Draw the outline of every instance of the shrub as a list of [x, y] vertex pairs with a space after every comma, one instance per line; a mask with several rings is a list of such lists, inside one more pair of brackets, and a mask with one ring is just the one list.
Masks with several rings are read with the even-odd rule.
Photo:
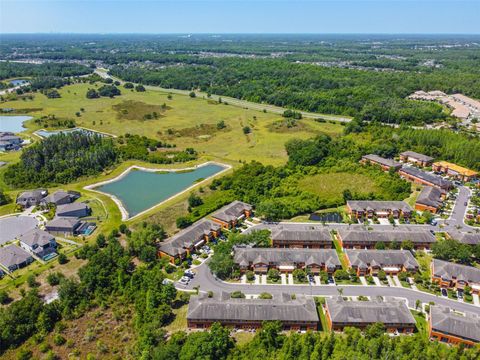
[[280, 278], [280, 272], [276, 269], [272, 269], [268, 270], [267, 276], [270, 281], [274, 281], [275, 282], [279, 280]]
[[253, 271], [247, 271], [246, 273], [246, 277], [248, 281], [254, 281], [255, 277], [255, 275]]
[[4, 305], [10, 302], [11, 300], [7, 291], [3, 290], [1, 290], [0, 293], [0, 304]]
[[68, 262], [68, 258], [67, 257], [64, 253], [60, 253], [58, 257], [58, 263], [62, 265], [67, 263]]
[[51, 273], [47, 275], [47, 283], [51, 286], [55, 286], [59, 284], [62, 278], [64, 278], [64, 276], [62, 273], [56, 272], [55, 273]]
[[306, 280], [306, 275], [305, 271], [304, 271], [300, 269], [296, 269], [293, 271], [293, 275], [294, 279], [298, 281], [299, 282], [305, 282]]
[[39, 284], [36, 280], [36, 278], [34, 274], [30, 274], [27, 279], [27, 284], [28, 282], [29, 287], [34, 288], [39, 286]]
[[231, 298], [245, 298], [245, 294], [244, 294], [240, 291], [235, 291], [230, 294]]
[[384, 270], [380, 270], [378, 273], [378, 275], [377, 275], [379, 279], [383, 281], [387, 279], [387, 276]]
[[264, 292], [259, 295], [259, 299], [271, 299], [274, 297], [269, 293]]
[[53, 341], [55, 345], [60, 346], [66, 343], [66, 339], [60, 334], [55, 334], [53, 338]]
[[348, 280], [350, 277], [349, 273], [347, 271], [343, 270], [336, 270], [334, 274], [335, 279], [338, 280]]

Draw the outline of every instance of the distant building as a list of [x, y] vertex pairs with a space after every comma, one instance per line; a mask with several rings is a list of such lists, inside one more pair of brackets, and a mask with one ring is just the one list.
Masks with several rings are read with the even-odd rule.
[[18, 237], [21, 247], [39, 258], [44, 259], [49, 255], [55, 252], [57, 244], [54, 236], [43, 230], [36, 228], [23, 234]]
[[189, 328], [194, 328], [201, 329], [210, 327], [213, 323], [217, 322], [224, 326], [245, 329], [256, 329], [261, 327], [264, 321], [281, 321], [284, 330], [317, 330], [319, 322], [319, 318], [314, 300], [301, 295], [297, 295], [296, 299], [292, 299], [290, 294], [283, 294], [276, 296], [272, 299], [234, 299], [230, 298], [230, 294], [222, 292], [219, 296], [214, 296], [210, 298], [205, 294], [191, 297], [188, 307], [187, 318], [187, 323]]
[[420, 184], [429, 186], [436, 187], [442, 190], [449, 190], [453, 188], [453, 182], [443, 179], [442, 177], [431, 174], [414, 167], [404, 166], [399, 172], [400, 176], [401, 176], [407, 180]]
[[449, 176], [466, 182], [470, 181], [474, 179], [478, 176], [478, 172], [460, 166], [455, 164], [444, 161], [441, 161], [433, 163], [432, 168], [435, 172], [440, 172], [445, 174]]
[[408, 218], [411, 216], [413, 209], [404, 201], [355, 201], [347, 201], [347, 210], [352, 219], [369, 218], [377, 217], [380, 218], [387, 218], [391, 216], [396, 219], [401, 217]]
[[434, 160], [434, 158], [426, 155], [411, 151], [405, 151], [400, 154], [400, 160], [404, 162], [415, 164], [424, 167], [431, 166]]
[[425, 186], [421, 191], [416, 201], [415, 209], [419, 211], [429, 211], [434, 214], [437, 213], [442, 206], [446, 196], [446, 192], [438, 188], [430, 186]]
[[69, 204], [71, 203], [80, 197], [80, 193], [74, 191], [70, 191], [58, 190], [42, 199], [42, 204], [48, 205], [46, 204], [52, 203], [58, 206], [60, 205]]
[[450, 310], [451, 309], [435, 305], [430, 307], [429, 324], [429, 335], [431, 339], [437, 340], [440, 342], [452, 344], [463, 344], [468, 347], [471, 347], [480, 342], [480, 317], [473, 313], [460, 314]]
[[36, 206], [40, 204], [43, 198], [48, 194], [47, 190], [43, 189], [36, 189], [38, 190], [27, 191], [22, 193], [17, 197], [16, 201], [17, 205], [18, 205], [24, 208], [28, 208], [32, 206]]
[[11, 132], [0, 132], [0, 152], [4, 151], [15, 150], [16, 150], [20, 148], [22, 143], [23, 143], [23, 139], [20, 137]]
[[84, 203], [67, 203], [69, 204], [58, 205], [57, 209], [56, 210], [56, 216], [61, 217], [76, 217], [78, 218], [87, 216], [91, 214], [91, 209]]
[[355, 250], [347, 249], [345, 252], [350, 267], [356, 270], [358, 276], [371, 275], [376, 275], [381, 270], [382, 270], [391, 275], [395, 275], [402, 271], [411, 272], [418, 272], [419, 265], [410, 251], [404, 250]]
[[78, 229], [82, 226], [82, 222], [78, 218], [72, 217], [56, 217], [49, 221], [45, 226], [46, 230], [51, 233], [57, 235], [62, 235], [67, 236], [76, 235]]
[[0, 247], [0, 264], [6, 268], [11, 272], [26, 266], [34, 261], [33, 257], [27, 252], [21, 248], [15, 245], [9, 245], [4, 247]]
[[160, 244], [158, 250], [158, 255], [161, 257], [168, 257], [172, 263], [176, 259], [183, 259], [206, 243], [218, 237], [221, 233], [221, 225], [206, 219], [202, 219], [171, 237]]
[[243, 202], [239, 201], [233, 201], [233, 202], [223, 207], [211, 216], [213, 221], [219, 223], [223, 228], [228, 229], [232, 228], [236, 226], [239, 220], [250, 217], [252, 214], [252, 206]]
[[278, 248], [274, 249], [270, 248], [235, 248], [234, 253], [234, 261], [239, 267], [242, 272], [249, 270], [259, 273], [267, 273], [269, 269], [273, 268], [285, 273], [289, 273], [296, 269], [307, 270], [312, 273], [317, 274], [321, 271], [325, 271], [332, 273], [341, 268], [341, 264], [335, 249], [284, 249]]
[[431, 266], [431, 272], [432, 282], [438, 283], [441, 288], [453, 288], [457, 290], [463, 290], [467, 286], [472, 287], [472, 293], [480, 294], [480, 269], [475, 267], [462, 265], [437, 259], [433, 259]]
[[343, 331], [344, 328], [349, 326], [363, 329], [375, 323], [381, 323], [385, 326], [387, 333], [393, 333], [395, 332], [408, 334], [414, 331], [416, 322], [404, 301], [391, 299], [366, 301], [347, 301], [340, 297], [326, 299], [324, 308], [325, 310], [327, 323], [330, 330], [337, 331]]
[[385, 171], [389, 171], [390, 169], [394, 169], [395, 171], [399, 170], [402, 166], [401, 164], [392, 159], [390, 159], [384, 158], [374, 154], [368, 154], [370, 155], [366, 155], [362, 156], [361, 162], [362, 164], [366, 164], [370, 163], [371, 164], [378, 165]]
[[333, 247], [333, 241], [329, 230], [322, 226], [295, 224], [283, 224], [273, 228], [271, 234], [272, 246], [276, 248], [296, 248], [329, 249]]
[[341, 246], [346, 249], [373, 249], [377, 243], [381, 242], [388, 246], [396, 241], [400, 246], [403, 241], [411, 241], [415, 249], [429, 249], [436, 240], [436, 236], [428, 230], [415, 227], [387, 230], [367, 230], [362, 227], [350, 227], [338, 229], [336, 236]]

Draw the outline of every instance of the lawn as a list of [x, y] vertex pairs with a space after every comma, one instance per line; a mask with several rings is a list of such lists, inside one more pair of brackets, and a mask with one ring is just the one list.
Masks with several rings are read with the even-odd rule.
[[187, 321], [186, 317], [188, 309], [188, 305], [184, 305], [179, 308], [175, 309], [173, 309], [173, 312], [175, 316], [172, 322], [166, 326], [165, 325], [165, 330], [169, 333], [173, 333], [179, 331], [185, 331], [187, 328]]
[[[85, 95], [87, 90], [95, 85], [88, 84], [68, 85], [59, 90], [62, 97], [58, 99], [47, 99], [44, 95], [37, 93], [32, 101], [12, 101], [2, 104], [2, 107], [18, 109], [27, 108], [38, 108], [42, 110], [29, 114], [35, 117], [54, 114], [57, 118], [72, 119], [80, 126], [117, 135], [128, 133], [142, 135], [175, 143], [180, 148], [193, 147], [203, 154], [236, 162], [243, 160], [258, 160], [266, 164], [278, 165], [284, 163], [287, 158], [283, 143], [292, 138], [308, 138], [322, 132], [332, 135], [339, 135], [344, 128], [338, 123], [320, 123], [310, 119], [301, 119], [301, 126], [280, 132], [272, 130], [272, 124], [282, 119], [281, 115], [236, 107], [201, 98], [192, 98], [184, 95], [174, 94], [170, 100], [167, 92], [151, 90], [143, 93], [134, 92], [121, 88], [122, 95], [115, 98], [86, 99]], [[28, 134], [40, 127], [31, 120], [27, 125], [29, 129]], [[145, 116], [154, 112], [158, 114], [157, 118], [145, 120]], [[251, 134], [245, 135], [242, 129], [248, 125], [252, 130]], [[222, 119], [227, 127], [220, 130], [216, 126]], [[81, 113], [80, 117], [76, 116], [77, 111]]]
[[344, 172], [340, 172], [336, 173], [332, 173], [318, 174], [306, 177], [299, 181], [299, 186], [303, 189], [318, 195], [330, 202], [343, 202], [343, 191], [348, 189], [353, 193], [364, 194], [373, 193], [381, 191], [379, 187], [375, 185], [375, 180], [368, 176], [363, 174], [359, 174]]

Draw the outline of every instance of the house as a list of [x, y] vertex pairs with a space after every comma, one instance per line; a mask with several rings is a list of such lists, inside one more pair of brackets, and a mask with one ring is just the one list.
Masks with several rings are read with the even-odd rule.
[[432, 166], [433, 171], [443, 173], [453, 178], [463, 181], [467, 182], [475, 179], [478, 175], [478, 173], [474, 171], [469, 169], [449, 162], [444, 161], [434, 162]]
[[372, 324], [377, 323], [381, 323], [385, 326], [387, 333], [396, 333], [394, 332], [409, 334], [414, 331], [416, 322], [404, 301], [387, 298], [384, 300], [377, 299], [369, 301], [347, 301], [340, 296], [326, 299], [324, 307], [327, 323], [330, 330], [337, 331], [341, 331], [348, 326], [363, 329]]
[[71, 203], [80, 197], [80, 193], [79, 193], [75, 191], [70, 191], [58, 190], [42, 199], [42, 204], [46, 205], [51, 203], [56, 205], [57, 206]]
[[233, 201], [233, 202], [223, 207], [211, 216], [213, 221], [219, 223], [223, 228], [228, 229], [232, 228], [236, 226], [239, 220], [250, 217], [252, 214], [252, 206], [243, 202], [239, 201]]
[[56, 251], [56, 247], [57, 245], [54, 236], [43, 230], [35, 228], [18, 237], [21, 247], [29, 252], [34, 255], [44, 260], [48, 256]]
[[347, 211], [352, 219], [371, 218], [377, 217], [380, 218], [387, 218], [391, 216], [396, 219], [401, 217], [408, 218], [411, 216], [413, 209], [404, 201], [355, 201], [347, 201]]
[[417, 168], [409, 166], [404, 166], [399, 172], [400, 176], [407, 180], [415, 183], [435, 187], [447, 191], [453, 188], [453, 182], [446, 180], [439, 176], [434, 175], [430, 173], [425, 172]]
[[158, 250], [158, 255], [161, 257], [168, 257], [172, 263], [176, 259], [183, 259], [202, 246], [207, 242], [218, 237], [221, 233], [221, 225], [206, 219], [202, 219], [171, 237], [160, 244]]
[[402, 166], [401, 164], [392, 159], [390, 159], [384, 158], [374, 154], [367, 154], [369, 155], [364, 155], [360, 161], [360, 163], [365, 164], [372, 164], [380, 166], [384, 171], [388, 171], [391, 169], [395, 170], [395, 171], [399, 170]]
[[77, 234], [77, 230], [81, 227], [83, 223], [77, 218], [73, 217], [56, 217], [45, 224], [45, 229], [49, 232], [56, 235], [60, 235], [69, 236]]
[[480, 294], [480, 269], [473, 267], [454, 263], [436, 259], [433, 259], [431, 266], [431, 280], [443, 288], [452, 288], [463, 291], [466, 286], [471, 287], [473, 293]]
[[429, 156], [412, 151], [406, 151], [401, 153], [400, 154], [400, 160], [403, 162], [407, 163], [411, 163], [422, 167], [426, 167], [431, 166], [434, 160], [434, 158]]
[[22, 193], [17, 197], [16, 201], [17, 205], [18, 205], [24, 208], [28, 208], [32, 206], [36, 206], [40, 204], [43, 198], [48, 194], [47, 190], [41, 189], [36, 189], [38, 190], [27, 191]]
[[480, 318], [477, 314], [469, 313], [461, 314], [453, 311], [446, 307], [436, 305], [430, 306], [429, 323], [429, 335], [431, 339], [437, 340], [440, 342], [452, 344], [463, 344], [468, 347], [471, 347], [480, 342]]
[[322, 226], [295, 224], [283, 224], [273, 228], [271, 232], [272, 246], [276, 248], [296, 248], [331, 249], [333, 246], [333, 241], [329, 230]]
[[443, 190], [436, 187], [429, 186], [425, 186], [421, 191], [416, 201], [415, 206], [415, 210], [422, 211], [429, 211], [434, 214], [437, 213], [442, 206], [446, 196], [446, 192]]
[[462, 232], [455, 235], [448, 233], [449, 237], [453, 238], [464, 244], [473, 245], [475, 245], [480, 244], [480, 233], [470, 233]]
[[67, 204], [59, 205], [56, 210], [56, 216], [61, 217], [76, 217], [78, 218], [87, 216], [91, 214], [91, 209], [84, 203], [69, 203]]
[[341, 268], [341, 264], [335, 249], [304, 249], [260, 248], [234, 248], [234, 263], [237, 264], [242, 272], [249, 270], [259, 273], [267, 273], [270, 268], [278, 269], [280, 272], [289, 273], [296, 269], [306, 270], [317, 275], [321, 271], [332, 273]]
[[341, 246], [345, 249], [373, 249], [377, 243], [381, 242], [388, 246], [394, 243], [398, 243], [400, 246], [403, 241], [411, 241], [415, 249], [429, 249], [436, 240], [435, 235], [431, 232], [429, 230], [417, 227], [408, 227], [404, 226], [400, 229], [368, 230], [359, 226], [349, 226], [351, 227], [338, 229], [337, 233], [335, 235]]
[[419, 265], [410, 251], [406, 250], [355, 250], [347, 249], [345, 252], [348, 263], [350, 267], [356, 270], [358, 276], [373, 275], [377, 274], [381, 270], [390, 275], [395, 275], [402, 271], [414, 273], [418, 271]]
[[12, 244], [4, 247], [0, 247], [0, 264], [11, 272], [26, 266], [35, 260], [33, 258], [28, 252], [17, 246]]
[[210, 327], [213, 323], [217, 322], [224, 326], [232, 327], [242, 329], [256, 329], [261, 327], [263, 322], [276, 320], [281, 322], [284, 330], [317, 330], [319, 322], [319, 318], [314, 300], [298, 294], [294, 300], [290, 294], [281, 294], [277, 295], [272, 299], [246, 299], [238, 298], [232, 299], [228, 293], [222, 292], [220, 295], [209, 298], [207, 294], [203, 294], [196, 296], [192, 296], [188, 305], [187, 322], [189, 328], [201, 329]]
[[4, 151], [15, 150], [19, 149], [23, 141], [24, 140], [20, 137], [11, 132], [0, 132], [0, 151]]

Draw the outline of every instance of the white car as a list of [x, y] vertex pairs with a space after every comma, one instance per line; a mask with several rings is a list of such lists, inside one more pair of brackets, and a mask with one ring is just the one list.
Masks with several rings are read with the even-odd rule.
[[179, 281], [179, 283], [183, 285], [187, 285], [189, 283], [190, 279], [187, 277], [186, 276], [182, 277]]

